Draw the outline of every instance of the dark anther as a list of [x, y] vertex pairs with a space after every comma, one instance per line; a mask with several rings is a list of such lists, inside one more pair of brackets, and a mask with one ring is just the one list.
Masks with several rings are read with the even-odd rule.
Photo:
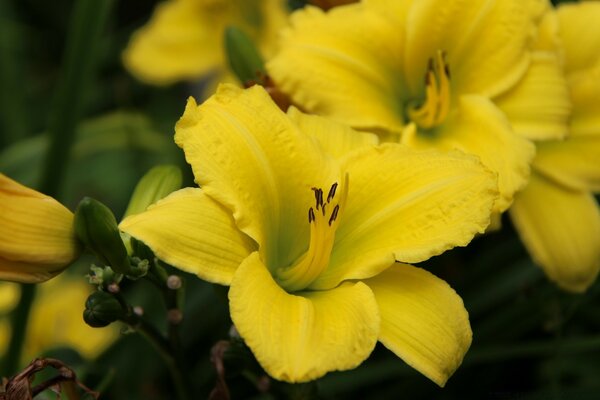
[[309, 223], [313, 223], [311, 222], [315, 221], [315, 216], [313, 208], [311, 207], [308, 212], [308, 217]]
[[322, 209], [322, 213], [324, 217], [326, 213], [326, 204], [323, 204]]
[[335, 220], [336, 220], [339, 210], [339, 205], [336, 205], [330, 217], [329, 221], [328, 223], [330, 227]]
[[312, 188], [312, 189], [314, 192], [316, 203], [316, 209], [318, 210], [320, 206], [323, 206], [323, 193], [322, 189], [318, 188]]
[[448, 64], [444, 64], [444, 70], [447, 77], [449, 79], [451, 78], [450, 73], [450, 69]]
[[434, 62], [433, 58], [429, 58], [428, 63], [428, 71], [434, 71]]
[[338, 187], [338, 183], [336, 181], [331, 187], [328, 194], [327, 201], [328, 203], [332, 200], [335, 195], [337, 187]]

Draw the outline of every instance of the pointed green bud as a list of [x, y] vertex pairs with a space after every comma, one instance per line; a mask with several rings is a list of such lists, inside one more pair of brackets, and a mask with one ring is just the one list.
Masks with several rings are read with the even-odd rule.
[[173, 165], [161, 165], [150, 169], [141, 179], [136, 186], [132, 195], [128, 206], [123, 218], [135, 214], [145, 211], [148, 206], [165, 197], [172, 192], [181, 188], [182, 182], [182, 175], [180, 169]]
[[255, 81], [262, 76], [266, 75], [263, 58], [251, 39], [241, 30], [233, 26], [230, 26], [225, 29], [224, 35], [225, 49], [229, 65], [240, 81], [244, 84], [250, 81]]
[[75, 212], [75, 219], [74, 224], [77, 237], [106, 265], [111, 267], [115, 272], [127, 275], [131, 272], [131, 268], [126, 249], [121, 239], [115, 217], [110, 209], [98, 201], [91, 198], [85, 197], [79, 204]]
[[121, 318], [125, 315], [125, 310], [120, 302], [110, 293], [100, 291], [96, 291], [90, 295], [86, 301], [83, 316], [85, 323], [92, 327], [104, 327]]

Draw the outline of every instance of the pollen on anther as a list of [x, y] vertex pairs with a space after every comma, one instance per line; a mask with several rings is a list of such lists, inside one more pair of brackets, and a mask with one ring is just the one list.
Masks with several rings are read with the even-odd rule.
[[330, 227], [335, 220], [336, 220], [339, 210], [339, 205], [336, 205], [334, 208], [332, 213], [328, 222], [328, 223]]
[[338, 184], [336, 181], [331, 187], [328, 194], [327, 199], [328, 204], [334, 198]]
[[318, 210], [320, 206], [323, 206], [323, 193], [322, 189], [314, 187], [312, 189], [314, 192], [316, 204], [316, 209]]
[[308, 217], [309, 223], [313, 223], [311, 222], [315, 221], [315, 216], [314, 211], [312, 207], [310, 207], [308, 213]]

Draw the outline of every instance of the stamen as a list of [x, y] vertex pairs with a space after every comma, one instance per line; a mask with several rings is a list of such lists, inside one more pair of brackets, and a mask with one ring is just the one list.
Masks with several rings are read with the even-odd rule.
[[314, 211], [312, 207], [310, 207], [308, 213], [308, 217], [309, 223], [311, 223], [315, 221], [315, 215]]
[[323, 193], [322, 189], [313, 187], [314, 188], [311, 188], [314, 192], [316, 204], [316, 209], [319, 210], [319, 206], [323, 206]]
[[334, 198], [338, 184], [337, 182], [333, 184], [330, 189], [327, 198], [327, 202], [329, 203]]
[[336, 205], [332, 213], [328, 222], [328, 224], [330, 227], [335, 220], [336, 220], [339, 210], [339, 205]]
[[435, 56], [429, 59], [425, 76], [425, 100], [419, 105], [411, 104], [407, 112], [410, 119], [423, 129], [428, 129], [436, 126], [442, 123], [448, 114], [450, 107], [450, 70], [443, 51], [438, 51]]

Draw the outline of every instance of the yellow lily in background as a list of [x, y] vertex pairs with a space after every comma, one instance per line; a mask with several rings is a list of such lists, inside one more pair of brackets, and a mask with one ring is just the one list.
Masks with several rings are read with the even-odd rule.
[[561, 5], [553, 17], [558, 19], [558, 34], [562, 42], [566, 72], [573, 109], [569, 127], [569, 136], [563, 141], [546, 141], [537, 144], [537, 155], [533, 163], [531, 179], [527, 187], [517, 195], [510, 211], [511, 218], [529, 252], [551, 280], [555, 281], [561, 288], [574, 292], [583, 292], [594, 282], [600, 269], [600, 211], [592, 192], [600, 193], [600, 25], [600, 3], [586, 2], [578, 4]]
[[[45, 351], [60, 347], [70, 347], [76, 350], [85, 358], [92, 359], [97, 356], [116, 340], [120, 332], [116, 325], [101, 329], [95, 329], [86, 325], [82, 317], [85, 301], [94, 288], [88, 284], [83, 277], [75, 277], [64, 274], [48, 282], [38, 285], [38, 290], [29, 319], [22, 363], [26, 363], [36, 357], [40, 357]], [[0, 354], [6, 352], [10, 335], [10, 326], [7, 316], [17, 304], [19, 296], [19, 284], [7, 282], [0, 282]]]
[[330, 371], [353, 369], [369, 356], [378, 340], [416, 369], [442, 387], [458, 366], [471, 343], [471, 328], [461, 299], [445, 282], [426, 271], [400, 262], [420, 262], [455, 246], [464, 246], [488, 225], [497, 190], [496, 177], [473, 157], [463, 155], [415, 151], [398, 144], [372, 145], [378, 141], [374, 135], [360, 133], [318, 116], [307, 116], [293, 109], [286, 115], [274, 104], [263, 88], [258, 86], [245, 90], [223, 84], [214, 96], [198, 107], [192, 98], [176, 126], [175, 142], [183, 149], [200, 188], [186, 188], [173, 193], [141, 213], [127, 218], [119, 224], [122, 230], [147, 244], [161, 260], [208, 281], [229, 286], [230, 313], [235, 326], [264, 369], [275, 379], [298, 383], [315, 379]]
[[168, 0], [157, 7], [150, 21], [133, 35], [129, 44], [123, 55], [123, 60], [128, 70], [139, 79], [150, 84], [165, 85], [184, 80], [195, 80], [205, 77], [209, 74], [217, 74], [217, 78], [232, 80], [232, 75], [228, 73], [224, 52], [223, 36], [224, 30], [228, 25], [233, 25], [241, 29], [251, 37], [265, 56], [270, 56], [274, 49], [276, 33], [286, 24], [288, 11], [284, 0]]
[[73, 213], [53, 198], [26, 187], [0, 173], [0, 280], [6, 280], [27, 283], [36, 283], [48, 280], [61, 272], [72, 262], [77, 258], [80, 252], [80, 247], [76, 239], [73, 226]]
[[[301, 108], [309, 112], [332, 117], [355, 128], [379, 133], [384, 140], [398, 141], [418, 149], [458, 150], [479, 156], [482, 163], [498, 174], [500, 194], [494, 211], [502, 212], [510, 206], [515, 192], [525, 185], [534, 151], [532, 143], [514, 132], [511, 123], [520, 127], [535, 127], [534, 134], [541, 138], [565, 135], [569, 106], [566, 86], [556, 58], [550, 54], [534, 54], [535, 29], [547, 4], [541, 0], [430, 0], [408, 1], [366, 0], [358, 4], [337, 7], [327, 12], [311, 7], [292, 13], [290, 28], [284, 29], [279, 53], [265, 65], [276, 85]], [[502, 100], [513, 113], [503, 113], [496, 100]], [[516, 112], [511, 106], [516, 102], [522, 103]], [[535, 75], [528, 71], [536, 65]]]

